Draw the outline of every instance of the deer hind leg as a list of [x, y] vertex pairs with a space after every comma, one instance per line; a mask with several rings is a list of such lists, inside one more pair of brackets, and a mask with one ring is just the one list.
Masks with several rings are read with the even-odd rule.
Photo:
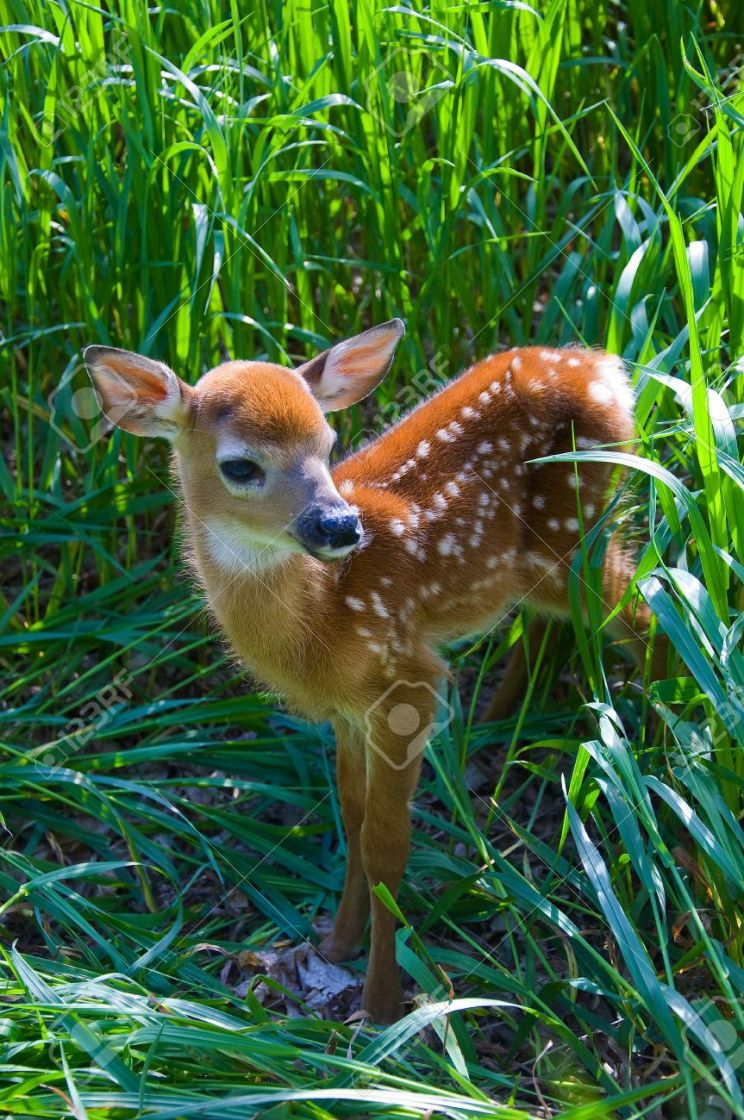
[[[649, 651], [651, 656], [651, 673], [654, 680], [664, 676], [669, 646], [662, 635], [657, 635], [652, 651], [649, 639], [651, 613], [644, 602], [634, 595], [622, 608], [607, 628], [610, 635], [630, 652], [640, 669], [644, 667]], [[602, 567], [601, 596], [603, 613], [608, 616], [623, 598], [634, 576], [635, 566], [632, 556], [616, 536], [608, 544]], [[569, 596], [570, 566], [580, 545], [574, 540], [573, 544], [566, 536], [559, 545], [565, 551], [564, 562], [555, 568], [552, 579], [536, 587], [529, 595], [530, 601], [544, 611], [563, 617], [570, 613]], [[582, 598], [585, 602], [589, 590], [583, 583], [583, 576], [580, 571], [577, 576], [582, 582]]]
[[336, 962], [350, 958], [358, 948], [362, 940], [370, 907], [369, 890], [362, 860], [361, 833], [365, 813], [366, 791], [366, 766], [364, 736], [340, 722], [336, 724], [337, 751], [336, 758], [337, 782], [342, 818], [347, 844], [347, 859], [343, 892], [332, 933], [322, 940], [318, 950], [329, 961]]
[[[651, 613], [645, 602], [635, 595], [622, 609], [610, 628], [614, 636], [629, 650], [641, 670], [650, 659], [650, 673], [653, 680], [660, 680], [666, 675], [669, 647], [666, 637], [662, 633], [657, 633], [652, 647], [650, 641]], [[603, 566], [603, 584], [606, 600], [613, 608], [621, 600], [632, 580], [635, 566], [631, 556], [615, 538], [609, 542]]]
[[515, 711], [524, 695], [529, 674], [530, 665], [534, 663], [544, 638], [547, 622], [536, 618], [531, 620], [527, 633], [515, 644], [510, 653], [503, 676], [487, 707], [481, 722], [492, 722], [506, 719]]

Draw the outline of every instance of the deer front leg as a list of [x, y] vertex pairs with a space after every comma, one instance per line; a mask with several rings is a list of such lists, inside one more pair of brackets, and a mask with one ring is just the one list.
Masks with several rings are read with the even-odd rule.
[[347, 844], [347, 860], [343, 893], [332, 933], [321, 942], [319, 949], [323, 956], [331, 962], [342, 961], [352, 956], [361, 943], [370, 907], [369, 891], [362, 860], [361, 845], [361, 830], [365, 811], [366, 789], [366, 766], [364, 737], [339, 722], [335, 724], [336, 736], [336, 760], [337, 782], [342, 818]]
[[[392, 688], [368, 720], [367, 753], [367, 798], [361, 838], [363, 864], [370, 890], [381, 882], [396, 897], [407, 862], [410, 840], [409, 802], [418, 780], [422, 753], [430, 734], [436, 692], [428, 682], [411, 683], [399, 681]], [[362, 1003], [374, 1021], [382, 1023], [394, 1022], [403, 1012], [403, 992], [395, 955], [395, 919], [382, 901], [371, 894], [372, 922], [370, 956]]]

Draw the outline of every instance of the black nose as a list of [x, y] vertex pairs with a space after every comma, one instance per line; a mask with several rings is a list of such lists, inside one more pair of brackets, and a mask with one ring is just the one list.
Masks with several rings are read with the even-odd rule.
[[361, 528], [359, 520], [355, 513], [325, 513], [320, 516], [318, 522], [318, 528], [330, 547], [337, 548], [357, 544], [361, 539]]
[[332, 549], [357, 545], [363, 536], [358, 516], [347, 508], [338, 509], [323, 507], [307, 511], [298, 524], [301, 538], [309, 547]]

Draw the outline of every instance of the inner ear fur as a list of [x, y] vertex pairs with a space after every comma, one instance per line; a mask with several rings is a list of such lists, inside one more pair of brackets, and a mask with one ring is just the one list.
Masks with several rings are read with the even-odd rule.
[[86, 348], [83, 356], [91, 379], [99, 396], [103, 413], [113, 423], [123, 429], [138, 435], [157, 436], [175, 439], [185, 426], [189, 415], [193, 392], [166, 364], [132, 352], [111, 347], [93, 345]]
[[401, 319], [392, 319], [337, 344], [299, 367], [297, 371], [305, 380], [324, 410], [332, 411], [348, 407], [369, 395], [385, 377], [391, 365], [398, 342], [405, 332], [405, 327]]

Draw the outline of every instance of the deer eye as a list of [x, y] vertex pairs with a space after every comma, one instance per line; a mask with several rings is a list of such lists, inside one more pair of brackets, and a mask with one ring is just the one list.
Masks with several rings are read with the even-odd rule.
[[219, 463], [219, 467], [223, 475], [228, 481], [240, 485], [261, 485], [265, 478], [264, 472], [258, 464], [249, 459], [227, 459]]

